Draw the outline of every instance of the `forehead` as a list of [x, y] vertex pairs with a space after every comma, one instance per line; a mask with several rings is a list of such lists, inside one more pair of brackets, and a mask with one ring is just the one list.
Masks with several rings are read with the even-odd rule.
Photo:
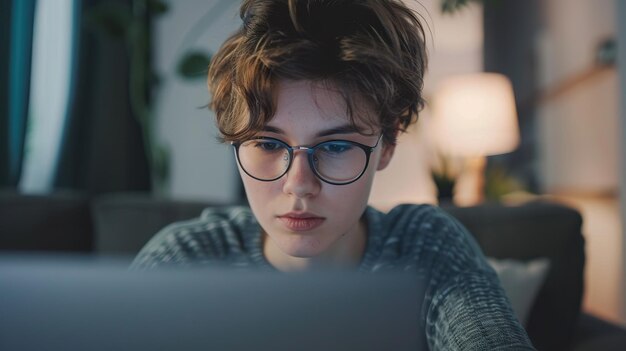
[[[308, 81], [297, 81], [283, 80], [278, 83], [276, 91], [276, 107], [274, 116], [267, 125], [281, 128], [314, 129], [334, 127], [351, 124], [347, 103], [343, 95], [332, 83]], [[365, 103], [360, 103], [362, 99], [356, 96], [349, 96], [356, 101], [353, 111], [356, 127], [363, 130], [368, 131], [376, 128], [372, 123], [373, 110]]]

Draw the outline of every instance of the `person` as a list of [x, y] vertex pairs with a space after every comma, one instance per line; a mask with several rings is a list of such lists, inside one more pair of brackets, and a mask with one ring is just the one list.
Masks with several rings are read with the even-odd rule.
[[223, 142], [231, 143], [250, 207], [209, 208], [197, 219], [170, 225], [153, 237], [136, 257], [132, 267], [136, 269], [151, 269], [162, 266], [224, 263], [234, 267], [252, 267], [289, 272], [331, 268], [348, 269], [361, 272], [381, 272], [392, 269], [427, 273], [429, 278], [424, 299], [424, 330], [430, 350], [533, 350], [532, 344], [513, 312], [495, 273], [489, 266], [472, 236], [455, 220], [436, 207], [428, 205], [399, 205], [386, 214], [366, 205], [376, 171], [385, 169], [393, 156], [397, 135], [415, 122], [424, 103], [422, 88], [427, 62], [424, 30], [419, 17], [400, 0], [244, 0], [240, 10], [243, 25], [222, 45], [209, 66], [208, 84], [212, 97], [211, 104]]

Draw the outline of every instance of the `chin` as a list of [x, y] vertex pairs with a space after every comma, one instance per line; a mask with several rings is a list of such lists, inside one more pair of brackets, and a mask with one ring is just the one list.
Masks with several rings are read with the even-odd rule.
[[288, 255], [293, 257], [306, 259], [307, 258], [313, 258], [318, 256], [323, 252], [320, 252], [320, 250], [309, 248], [311, 247], [289, 247], [291, 248], [286, 248], [283, 252]]
[[324, 252], [326, 248], [321, 245], [319, 241], [301, 240], [296, 240], [296, 242], [292, 242], [294, 241], [284, 243], [285, 245], [279, 246], [284, 253], [290, 256], [300, 258], [312, 258], [318, 256]]

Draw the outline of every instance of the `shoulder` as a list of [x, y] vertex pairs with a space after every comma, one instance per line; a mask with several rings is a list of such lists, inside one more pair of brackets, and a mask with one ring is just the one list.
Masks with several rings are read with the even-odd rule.
[[[481, 349], [479, 345], [512, 345], [521, 349], [532, 349], [524, 331], [515, 317], [494, 271], [488, 265], [480, 248], [474, 238], [460, 222], [446, 212], [437, 207], [428, 205], [400, 205], [386, 214], [373, 210], [368, 210], [368, 218], [372, 218], [374, 226], [383, 234], [375, 268], [391, 268], [403, 270], [414, 270], [425, 273], [424, 319], [426, 336], [431, 349], [441, 350], [456, 349]], [[484, 320], [489, 320], [492, 325], [489, 330], [498, 330], [498, 335], [490, 333], [479, 327]]]
[[139, 253], [132, 264], [132, 268], [150, 268], [167, 264], [184, 264], [206, 260], [223, 259], [234, 252], [241, 252], [245, 247], [256, 227], [256, 220], [248, 207], [216, 207], [205, 209], [198, 218], [173, 223], [160, 230], [153, 238], [149, 240]]
[[430, 205], [407, 205], [398, 205], [386, 214], [368, 207], [368, 224], [370, 228], [370, 236], [374, 241], [380, 253], [379, 260], [386, 264], [390, 261], [401, 261], [404, 270], [417, 265], [423, 269], [434, 269], [433, 265], [444, 265], [450, 268], [476, 268], [484, 266], [484, 258], [478, 245], [466, 228], [453, 217], [438, 207]]
[[231, 234], [231, 232], [239, 232], [243, 231], [249, 226], [257, 222], [248, 207], [225, 207], [205, 208], [199, 217], [194, 219], [173, 223], [167, 226], [159, 232], [148, 242], [147, 246], [163, 244], [171, 241], [182, 242], [197, 239], [208, 236], [218, 237]]
[[471, 235], [464, 226], [448, 213], [435, 206], [426, 204], [419, 205], [406, 204], [395, 207], [386, 214], [368, 207], [368, 223], [373, 227], [375, 231], [383, 233], [387, 240], [400, 240], [408, 243], [413, 242], [418, 239], [428, 239], [451, 244], [458, 242], [461, 244], [468, 244], [467, 239], [471, 239]]

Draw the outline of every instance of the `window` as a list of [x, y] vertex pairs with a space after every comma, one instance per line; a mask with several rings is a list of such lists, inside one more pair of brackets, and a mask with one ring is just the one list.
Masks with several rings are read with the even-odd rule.
[[42, 193], [51, 190], [59, 154], [66, 117], [70, 104], [72, 84], [72, 67], [76, 44], [76, 0], [38, 0], [35, 12], [31, 74], [30, 101], [22, 177], [20, 181], [20, 190], [30, 193]]

